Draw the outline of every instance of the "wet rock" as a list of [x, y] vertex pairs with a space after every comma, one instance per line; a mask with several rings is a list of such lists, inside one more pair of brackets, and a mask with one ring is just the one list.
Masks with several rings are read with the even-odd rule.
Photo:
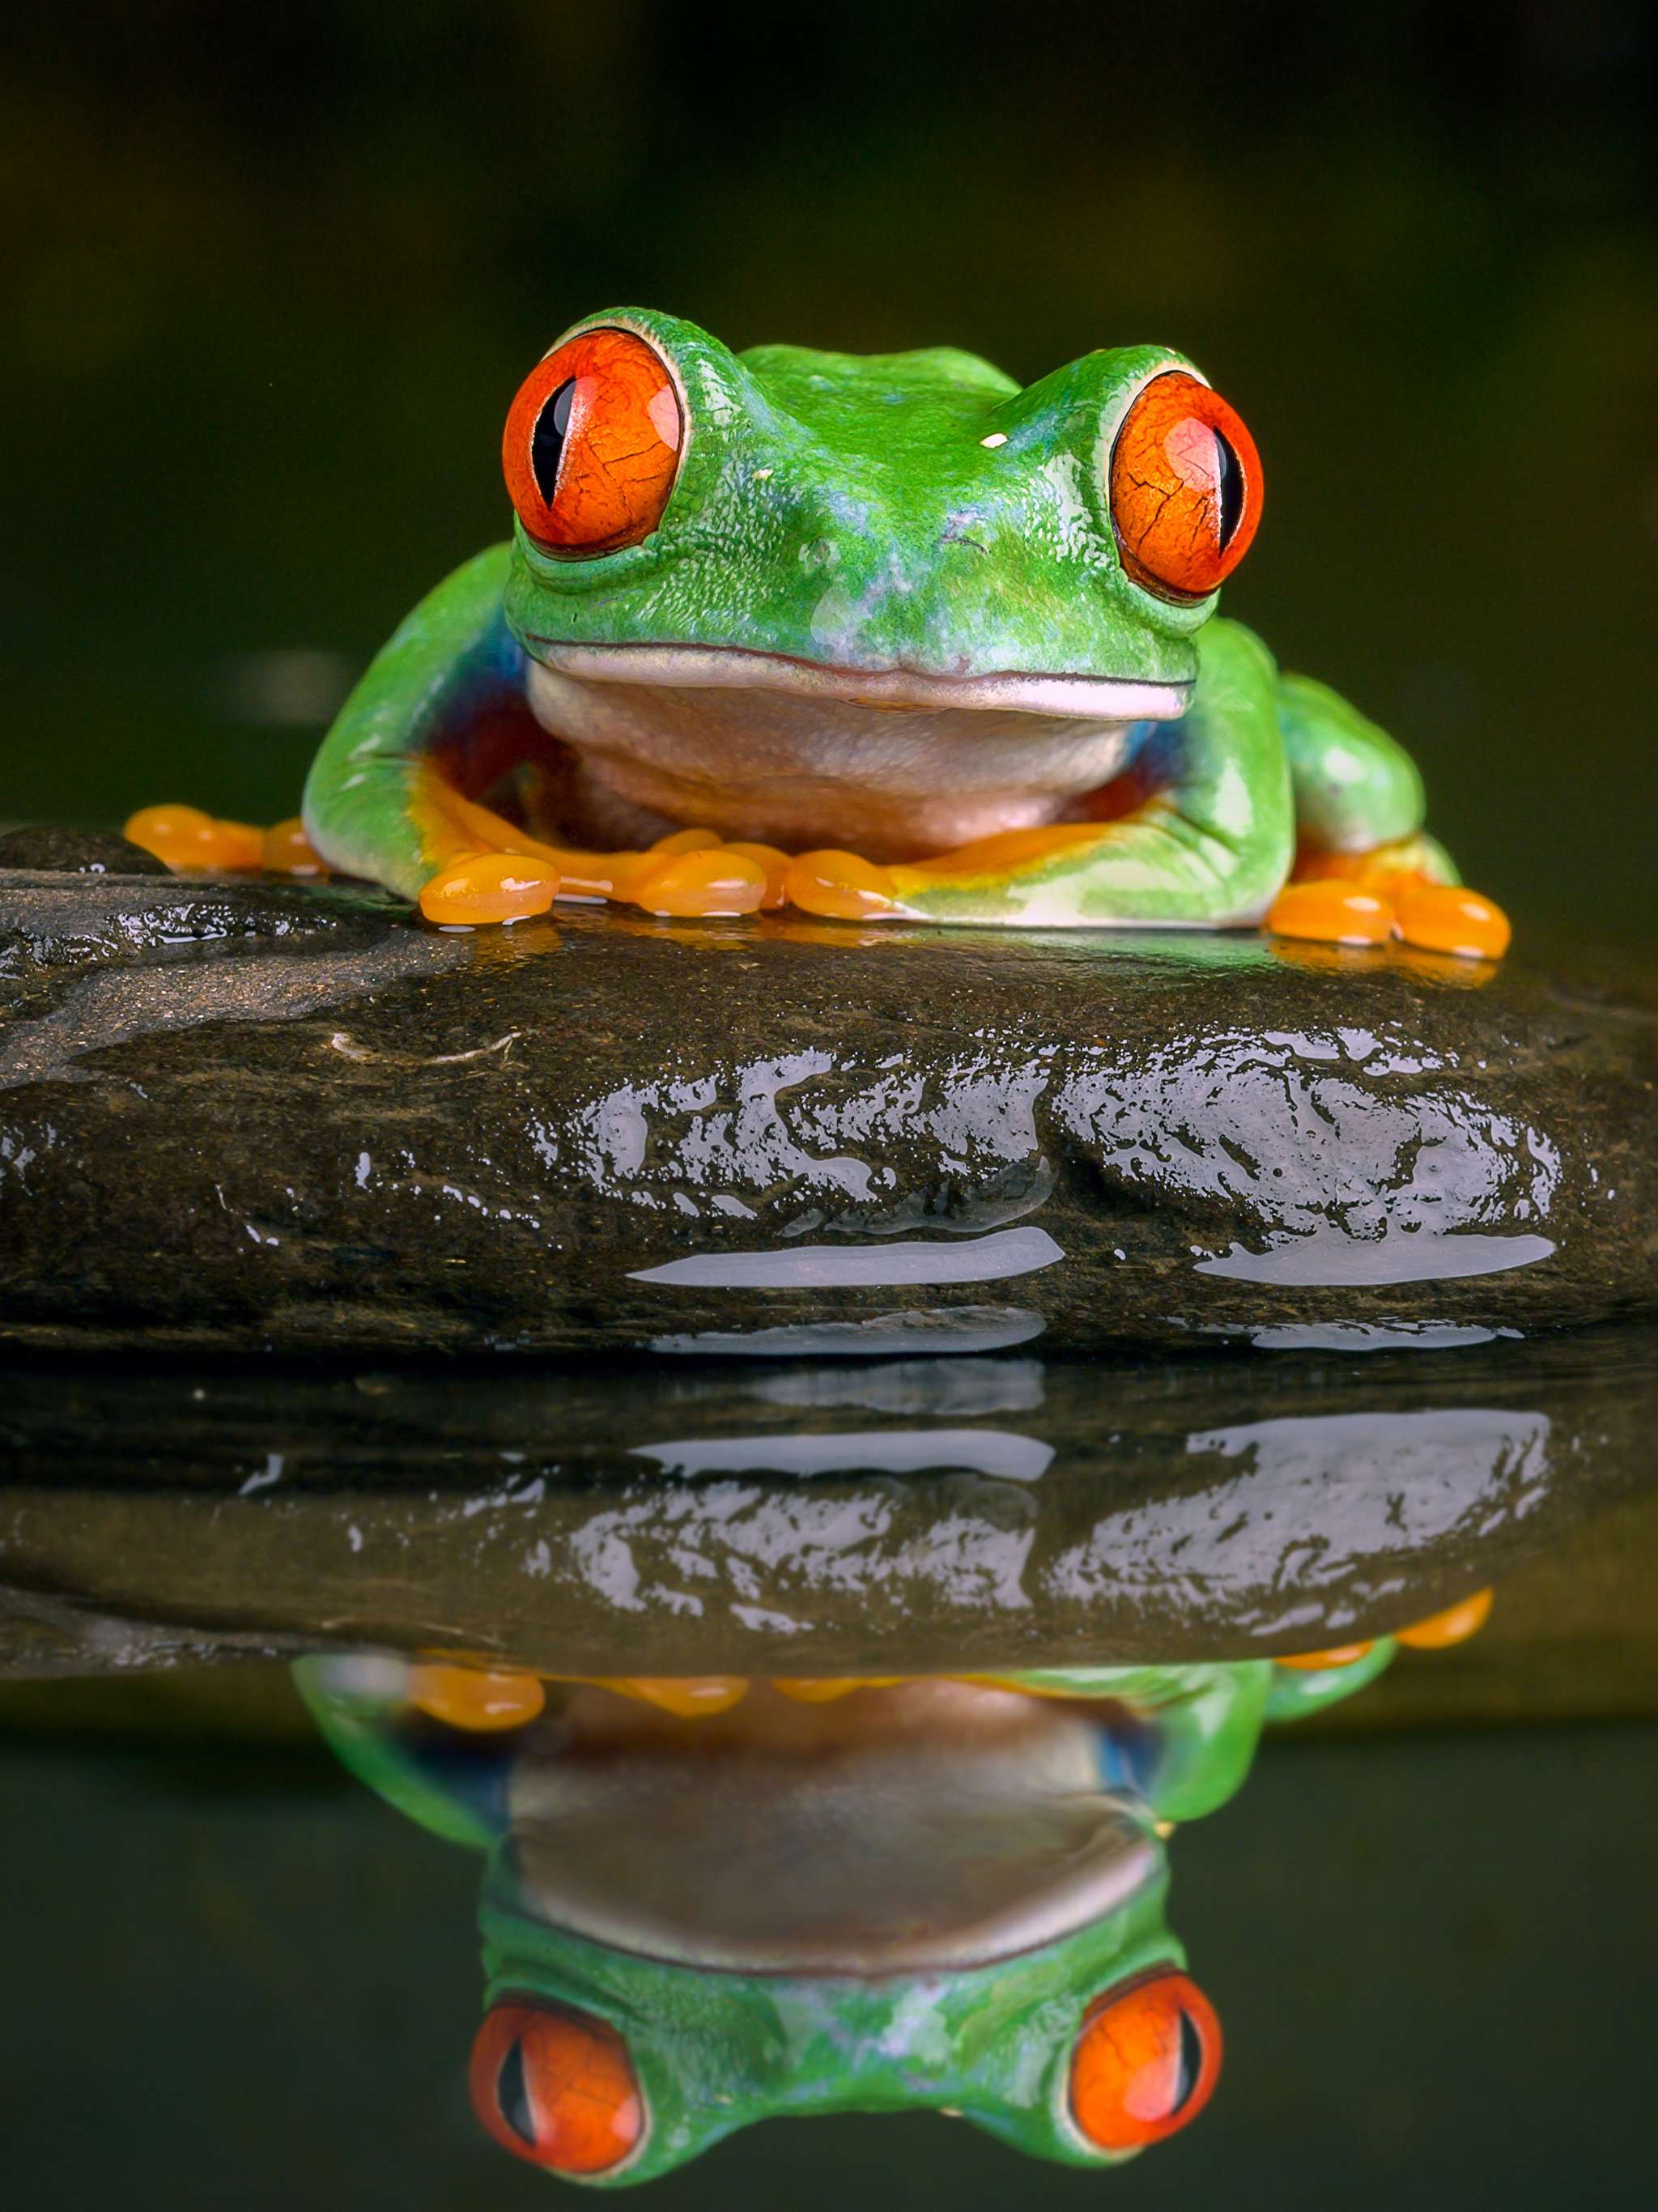
[[167, 876], [167, 864], [113, 830], [39, 824], [0, 833], [0, 870], [118, 875], [125, 877]]
[[79, 1671], [226, 1652], [355, 1644], [472, 1650], [557, 1673], [902, 1673], [1260, 1656], [1327, 1648], [1417, 1620], [1552, 1552], [1588, 1518], [1658, 1491], [1658, 1333], [1649, 1326], [1436, 1350], [1042, 1361], [1023, 1353], [901, 1360], [455, 1367], [349, 1370], [19, 1365], [0, 1372], [0, 1671]]
[[1658, 1294], [1658, 995], [1649, 977], [1514, 957], [1495, 972], [1427, 957], [1278, 949], [1254, 936], [887, 931], [769, 920], [675, 925], [580, 906], [507, 932], [437, 934], [369, 890], [14, 873], [0, 885], [0, 1338], [35, 1347], [658, 1351], [667, 1356], [922, 1353], [1230, 1340], [1286, 1346], [1461, 1341], [1651, 1309]]

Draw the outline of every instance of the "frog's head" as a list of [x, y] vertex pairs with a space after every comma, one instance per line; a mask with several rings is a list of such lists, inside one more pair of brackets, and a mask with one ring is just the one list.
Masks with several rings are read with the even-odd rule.
[[475, 2109], [486, 2130], [513, 2154], [567, 2178], [612, 2185], [654, 2179], [756, 2119], [849, 2111], [945, 2110], [1027, 2153], [1079, 2166], [1114, 2164], [1187, 2124], [1206, 2104], [1219, 2069], [1220, 2035], [1212, 2009], [1187, 1975], [1162, 1915], [1166, 1875], [1154, 1846], [1133, 1856], [1138, 1878], [1114, 1911], [1060, 1940], [1016, 1954], [872, 1974], [846, 1970], [760, 1972], [644, 1954], [586, 1940], [530, 1913], [497, 1868], [483, 1910], [489, 2005], [474, 2045], [470, 2081]]
[[1181, 713], [1196, 667], [1193, 635], [1214, 611], [1217, 586], [1246, 550], [1260, 512], [1260, 462], [1242, 422], [1182, 356], [1155, 345], [1096, 351], [1023, 390], [983, 360], [945, 348], [867, 359], [774, 345], [737, 356], [692, 324], [660, 313], [618, 309], [586, 319], [560, 339], [522, 386], [507, 422], [503, 457], [519, 523], [507, 617], [530, 655], [562, 677], [628, 684], [750, 687], [890, 708], [972, 708], [1133, 721]]
[[556, 2169], [619, 2182], [661, 2173], [744, 2124], [771, 2115], [926, 2107], [955, 2110], [1029, 2152], [1086, 2164], [1120, 2158], [1193, 2116], [1207, 2093], [1219, 2055], [1212, 2014], [1185, 1978], [1163, 1914], [1167, 1863], [1128, 1753], [1087, 1709], [961, 1685], [924, 1683], [809, 1707], [756, 1687], [729, 1716], [689, 1722], [590, 1692], [572, 1697], [557, 1727], [515, 1761], [481, 1904], [489, 2010], [474, 2052], [473, 2095], [484, 2125], [509, 2149]]

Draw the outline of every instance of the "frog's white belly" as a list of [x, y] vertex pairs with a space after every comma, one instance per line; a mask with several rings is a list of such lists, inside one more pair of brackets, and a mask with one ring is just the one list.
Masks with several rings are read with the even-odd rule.
[[[879, 678], [783, 689], [756, 682], [596, 680], [531, 661], [526, 691], [537, 720], [576, 754], [587, 812], [641, 834], [688, 824], [792, 850], [847, 846], [877, 861], [916, 859], [997, 833], [1070, 819], [1081, 796], [1112, 781], [1129, 761], [1135, 722], [1185, 703], [1174, 687], [1075, 685], [1079, 706], [1102, 696], [1114, 712], [1038, 711], [1000, 703], [994, 684], [1018, 694], [1011, 678], [981, 686], [926, 681], [894, 697]], [[1068, 705], [1065, 679], [1044, 679], [1026, 693]], [[986, 704], [955, 705], [950, 694], [976, 691]]]

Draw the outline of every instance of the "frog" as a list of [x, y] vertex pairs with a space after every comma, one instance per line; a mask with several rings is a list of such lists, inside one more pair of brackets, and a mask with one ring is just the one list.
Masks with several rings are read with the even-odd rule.
[[826, 921], [1034, 927], [1253, 928], [1349, 945], [1499, 958], [1509, 928], [1425, 829], [1422, 778], [1401, 745], [1325, 684], [1281, 670], [1252, 630], [1218, 612], [1218, 591], [1253, 542], [1263, 507], [1260, 459], [1243, 421], [1186, 356], [1154, 343], [1097, 349], [1023, 387], [982, 358], [950, 346], [865, 356], [769, 343], [737, 354], [692, 322], [662, 312], [619, 307], [580, 319], [541, 357], [509, 408], [501, 449], [513, 536], [471, 558], [415, 607], [349, 695], [313, 762], [299, 818], [267, 835], [179, 808], [141, 811], [127, 834], [178, 865], [323, 868], [375, 881], [453, 929], [518, 922], [564, 901], [616, 902], [660, 918], [794, 912]]
[[1084, 2168], [1116, 2166], [1191, 2124], [1219, 2079], [1222, 2028], [1167, 1920], [1168, 1843], [1177, 1824], [1213, 1813], [1242, 1786], [1264, 1727], [1313, 1714], [1370, 1682], [1394, 1658], [1394, 1638], [1299, 1659], [1052, 1668], [955, 1678], [544, 1678], [474, 1662], [360, 1652], [314, 1655], [295, 1662], [298, 1688], [341, 1762], [402, 1813], [438, 1836], [484, 1856], [479, 1915], [486, 1998], [469, 2066], [472, 2106], [484, 2130], [509, 2153], [563, 2179], [603, 2188], [651, 2180], [761, 2118], [847, 2112], [945, 2111], [1028, 2154]]

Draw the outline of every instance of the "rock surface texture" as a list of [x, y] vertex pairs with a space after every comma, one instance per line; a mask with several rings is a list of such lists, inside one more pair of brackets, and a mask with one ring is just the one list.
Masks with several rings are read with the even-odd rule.
[[762, 918], [683, 925], [578, 905], [507, 931], [435, 933], [375, 891], [14, 870], [0, 873], [0, 1334], [11, 1346], [314, 1352], [623, 1351], [821, 1356], [1242, 1342], [1333, 1346], [1582, 1324], [1658, 1304], [1658, 995], [1650, 981], [1512, 959], [1496, 971], [1414, 955], [1318, 951], [1239, 937], [884, 930]]

